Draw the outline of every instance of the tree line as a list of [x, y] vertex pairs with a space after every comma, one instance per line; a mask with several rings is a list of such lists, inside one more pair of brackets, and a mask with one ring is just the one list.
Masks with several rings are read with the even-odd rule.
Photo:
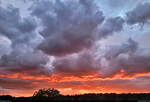
[[43, 89], [39, 89], [39, 90], [34, 92], [33, 96], [29, 97], [13, 97], [9, 95], [6, 95], [0, 96], [0, 101], [1, 102], [1, 100], [5, 100], [5, 102], [46, 102], [59, 101], [64, 102], [62, 101], [79, 102], [85, 102], [90, 101], [94, 102], [92, 101], [98, 102], [96, 101], [103, 102], [120, 102], [124, 101], [133, 102], [150, 102], [150, 93], [133, 94], [132, 93], [124, 94], [108, 93], [103, 94], [101, 93], [97, 94], [93, 93], [78, 95], [61, 95], [59, 90], [52, 88], [45, 89], [45, 88]]

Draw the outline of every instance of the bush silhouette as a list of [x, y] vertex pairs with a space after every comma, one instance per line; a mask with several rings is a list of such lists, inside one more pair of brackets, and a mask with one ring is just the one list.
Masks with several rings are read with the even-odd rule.
[[34, 92], [33, 96], [36, 97], [51, 97], [60, 96], [60, 92], [57, 90], [53, 88], [47, 88], [49, 89], [43, 88], [45, 89], [39, 89], [39, 90]]

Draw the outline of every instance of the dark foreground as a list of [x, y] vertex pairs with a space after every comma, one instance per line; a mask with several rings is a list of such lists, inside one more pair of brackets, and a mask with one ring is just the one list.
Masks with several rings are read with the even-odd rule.
[[48, 97], [13, 97], [8, 95], [2, 96], [0, 96], [0, 102], [58, 102], [56, 101], [65, 102], [67, 101], [72, 102], [150, 102], [150, 94], [86, 94], [82, 95], [68, 96], [64, 96]]

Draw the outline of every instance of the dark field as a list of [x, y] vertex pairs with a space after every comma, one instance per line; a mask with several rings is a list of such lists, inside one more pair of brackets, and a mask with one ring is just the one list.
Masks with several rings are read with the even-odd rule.
[[83, 95], [65, 96], [62, 95], [53, 97], [13, 97], [8, 95], [2, 96], [0, 96], [0, 102], [55, 102], [59, 101], [63, 102], [67, 101], [74, 102], [92, 102], [90, 101], [99, 102], [150, 102], [150, 93], [148, 94], [117, 94], [113, 93], [111, 94], [85, 94]]

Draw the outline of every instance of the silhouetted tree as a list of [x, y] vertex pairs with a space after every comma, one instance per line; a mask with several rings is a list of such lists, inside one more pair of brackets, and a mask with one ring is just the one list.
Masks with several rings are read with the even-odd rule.
[[51, 97], [60, 96], [60, 92], [57, 90], [53, 88], [47, 88], [49, 89], [43, 88], [45, 89], [41, 89], [37, 91], [34, 91], [36, 92], [32, 95], [35, 97]]
[[[2, 95], [1, 97], [0, 95], [0, 100], [7, 100], [11, 100], [13, 97], [9, 95]], [[1, 102], [2, 101], [0, 101], [0, 102]]]

